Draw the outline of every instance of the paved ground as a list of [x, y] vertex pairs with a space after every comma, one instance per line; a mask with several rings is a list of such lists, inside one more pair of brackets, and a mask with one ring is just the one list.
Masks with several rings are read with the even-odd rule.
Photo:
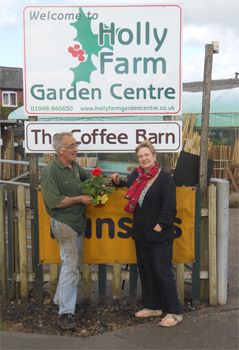
[[223, 306], [210, 307], [185, 314], [184, 321], [176, 327], [167, 329], [158, 327], [156, 320], [140, 325], [131, 327], [86, 338], [81, 338], [53, 336], [44, 336], [29, 334], [6, 332], [1, 333], [1, 350], [14, 349], [35, 349], [39, 350], [44, 349], [117, 349], [172, 349], [170, 350], [181, 349], [216, 350], [227, 349], [234, 350], [239, 349], [239, 334], [238, 289], [238, 260], [239, 246], [238, 242], [239, 224], [239, 208], [230, 209], [229, 248], [229, 256], [228, 265], [229, 269], [228, 278], [228, 304]]
[[154, 321], [141, 325], [99, 335], [87, 338], [80, 338], [53, 336], [43, 336], [19, 333], [12, 333], [2, 332], [1, 349], [66, 349], [157, 349], [229, 349], [234, 350], [238, 349], [238, 310], [228, 307], [215, 307], [205, 310], [196, 311], [186, 315], [184, 322], [176, 327], [167, 329], [158, 327], [156, 321]]

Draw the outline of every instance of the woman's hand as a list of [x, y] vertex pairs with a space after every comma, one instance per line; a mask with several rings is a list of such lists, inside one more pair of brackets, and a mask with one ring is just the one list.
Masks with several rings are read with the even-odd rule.
[[157, 232], [161, 232], [162, 231], [162, 227], [158, 224], [156, 224], [154, 228], [155, 231]]
[[110, 175], [110, 177], [113, 183], [117, 185], [120, 183], [120, 177], [118, 173], [114, 173]]

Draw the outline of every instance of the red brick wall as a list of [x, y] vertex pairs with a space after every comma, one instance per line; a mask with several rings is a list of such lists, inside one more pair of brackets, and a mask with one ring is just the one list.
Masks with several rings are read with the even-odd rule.
[[17, 93], [17, 95], [18, 107], [23, 106], [24, 103], [23, 98], [23, 90], [19, 90]]

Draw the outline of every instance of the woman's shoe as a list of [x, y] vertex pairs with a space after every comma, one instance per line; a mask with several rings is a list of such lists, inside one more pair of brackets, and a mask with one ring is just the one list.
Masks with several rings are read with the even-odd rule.
[[159, 326], [164, 327], [171, 327], [176, 325], [181, 322], [182, 322], [183, 318], [182, 315], [172, 314], [167, 314], [166, 316], [162, 318], [163, 319], [159, 322]]
[[158, 317], [162, 315], [162, 311], [160, 310], [155, 310], [144, 308], [143, 309], [138, 311], [135, 313], [135, 317], [141, 318], [152, 317]]

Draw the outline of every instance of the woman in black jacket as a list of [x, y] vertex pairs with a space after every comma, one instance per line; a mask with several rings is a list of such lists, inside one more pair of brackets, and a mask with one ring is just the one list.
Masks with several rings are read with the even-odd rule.
[[136, 152], [140, 166], [132, 172], [126, 181], [122, 180], [117, 173], [111, 175], [112, 181], [118, 186], [128, 186], [128, 191], [125, 197], [129, 200], [124, 210], [133, 214], [132, 236], [135, 241], [137, 261], [142, 289], [142, 299], [144, 308], [135, 313], [135, 317], [141, 317], [164, 316], [159, 323], [160, 326], [169, 327], [173, 326], [182, 321], [182, 317], [179, 304], [174, 276], [172, 269], [172, 253], [173, 239], [175, 236], [173, 229], [173, 223], [176, 213], [176, 189], [171, 175], [161, 169], [159, 164], [156, 159], [156, 152], [152, 144], [148, 141], [144, 141], [136, 147]]

